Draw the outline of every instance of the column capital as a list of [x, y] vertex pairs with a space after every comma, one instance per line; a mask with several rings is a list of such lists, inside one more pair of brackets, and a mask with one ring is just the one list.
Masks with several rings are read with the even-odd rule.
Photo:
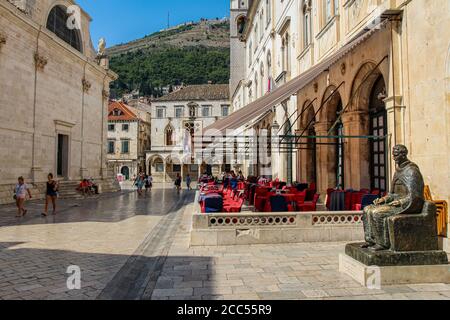
[[393, 110], [394, 109], [401, 109], [406, 108], [403, 104], [403, 96], [390, 96], [383, 100], [386, 106], [386, 109], [388, 112]]
[[358, 111], [354, 111], [346, 112], [342, 115], [342, 119], [343, 123], [353, 122], [357, 122], [362, 121], [360, 120], [364, 118], [368, 119], [369, 115], [367, 111], [363, 111], [359, 110]]
[[314, 127], [317, 135], [324, 135], [323, 133], [325, 133], [325, 135], [329, 132], [328, 131], [333, 124], [333, 122], [323, 121], [325, 122], [319, 122], [315, 123]]

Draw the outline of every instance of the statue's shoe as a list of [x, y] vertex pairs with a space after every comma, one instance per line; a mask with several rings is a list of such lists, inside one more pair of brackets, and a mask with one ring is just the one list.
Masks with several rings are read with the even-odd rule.
[[387, 250], [385, 248], [379, 245], [376, 245], [372, 247], [369, 249], [375, 252]]
[[360, 246], [362, 249], [365, 249], [373, 247], [375, 244], [371, 243], [365, 243]]

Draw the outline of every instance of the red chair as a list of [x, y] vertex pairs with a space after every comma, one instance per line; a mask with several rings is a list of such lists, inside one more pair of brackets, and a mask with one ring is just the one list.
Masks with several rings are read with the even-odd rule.
[[351, 209], [353, 211], [359, 211], [357, 208], [358, 203], [360, 205], [364, 196], [369, 193], [360, 192], [356, 192], [352, 194]]
[[299, 210], [299, 211], [304, 212], [316, 211], [317, 209], [317, 204], [320, 197], [320, 194], [315, 194], [312, 202], [306, 202], [300, 205]]
[[234, 204], [224, 206], [224, 211], [228, 213], [238, 213], [242, 211], [242, 208], [245, 200], [244, 197], [240, 197]]
[[261, 212], [264, 210], [264, 206], [266, 202], [269, 192], [267, 188], [257, 188], [255, 193], [254, 200], [254, 206], [256, 210], [257, 211]]
[[351, 209], [353, 193], [352, 191], [345, 191], [344, 203], [344, 207], [346, 211], [352, 210]]
[[296, 210], [300, 210], [298, 209], [301, 208], [301, 204], [302, 206], [305, 202], [306, 194], [306, 192], [301, 192], [303, 193], [297, 193], [295, 196], [295, 200]]
[[336, 190], [332, 188], [328, 188], [330, 189], [327, 189], [327, 195], [326, 206], [329, 210], [330, 209], [331, 201], [331, 194]]

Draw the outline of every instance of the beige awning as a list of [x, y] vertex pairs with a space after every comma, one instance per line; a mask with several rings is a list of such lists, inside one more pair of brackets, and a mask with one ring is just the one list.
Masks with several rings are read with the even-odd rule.
[[209, 130], [218, 130], [222, 132], [228, 129], [236, 129], [250, 122], [284, 101], [288, 99], [294, 94], [309, 84], [323, 72], [330, 68], [334, 64], [360, 44], [365, 41], [380, 29], [384, 23], [372, 28], [362, 30], [354, 39], [344, 46], [331, 56], [325, 59], [307, 71], [267, 94], [233, 113], [227, 117], [219, 120], [204, 129], [204, 133]]

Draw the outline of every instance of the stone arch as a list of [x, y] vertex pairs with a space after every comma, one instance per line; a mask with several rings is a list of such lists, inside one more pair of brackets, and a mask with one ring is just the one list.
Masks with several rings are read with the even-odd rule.
[[319, 114], [319, 121], [323, 123], [326, 122], [331, 125], [335, 122], [338, 117], [338, 113], [342, 110], [343, 106], [342, 105], [342, 97], [339, 91], [334, 85], [329, 85], [325, 90], [322, 96], [321, 104], [322, 108]]
[[[84, 51], [84, 41], [83, 36], [81, 31], [76, 29], [77, 28], [71, 30], [67, 28], [66, 23], [58, 26], [58, 19], [56, 19], [56, 16], [64, 15], [63, 21], [68, 21], [69, 17], [68, 8], [71, 5], [64, 1], [57, 1], [50, 6], [46, 14], [43, 18], [43, 22], [42, 25], [46, 27], [46, 29], [53, 33], [60, 39], [69, 45], [73, 48], [81, 53], [85, 52]], [[81, 21], [78, 22], [81, 24]]]
[[373, 86], [381, 75], [386, 82], [386, 79], [379, 68], [376, 68], [376, 64], [370, 61], [361, 65], [353, 79], [352, 87], [350, 97], [353, 100], [349, 102], [350, 104], [348, 110], [351, 111], [368, 111], [370, 96]]
[[155, 154], [148, 158], [147, 163], [148, 173], [154, 175], [163, 175], [164, 171], [165, 160], [163, 156], [158, 154]]
[[[301, 109], [303, 114], [302, 117], [299, 122], [300, 127], [299, 129], [303, 131], [314, 118], [314, 120], [311, 125], [314, 125], [315, 121], [316, 121], [314, 103], [311, 104], [311, 100], [306, 100], [303, 105], [302, 109]], [[308, 110], [305, 109], [308, 108]]]
[[299, 181], [309, 183], [317, 183], [317, 148], [316, 139], [312, 137], [316, 136], [315, 126], [316, 119], [314, 103], [311, 104], [311, 100], [307, 100], [303, 105], [302, 110], [303, 113], [302, 118], [300, 121], [300, 135], [304, 130], [304, 135], [309, 137], [301, 142], [299, 155], [300, 163], [300, 167], [298, 170], [300, 173]]
[[241, 35], [244, 31], [245, 25], [247, 21], [247, 18], [245, 14], [240, 14], [242, 15], [238, 15], [235, 20], [236, 27], [236, 31], [238, 35]]

